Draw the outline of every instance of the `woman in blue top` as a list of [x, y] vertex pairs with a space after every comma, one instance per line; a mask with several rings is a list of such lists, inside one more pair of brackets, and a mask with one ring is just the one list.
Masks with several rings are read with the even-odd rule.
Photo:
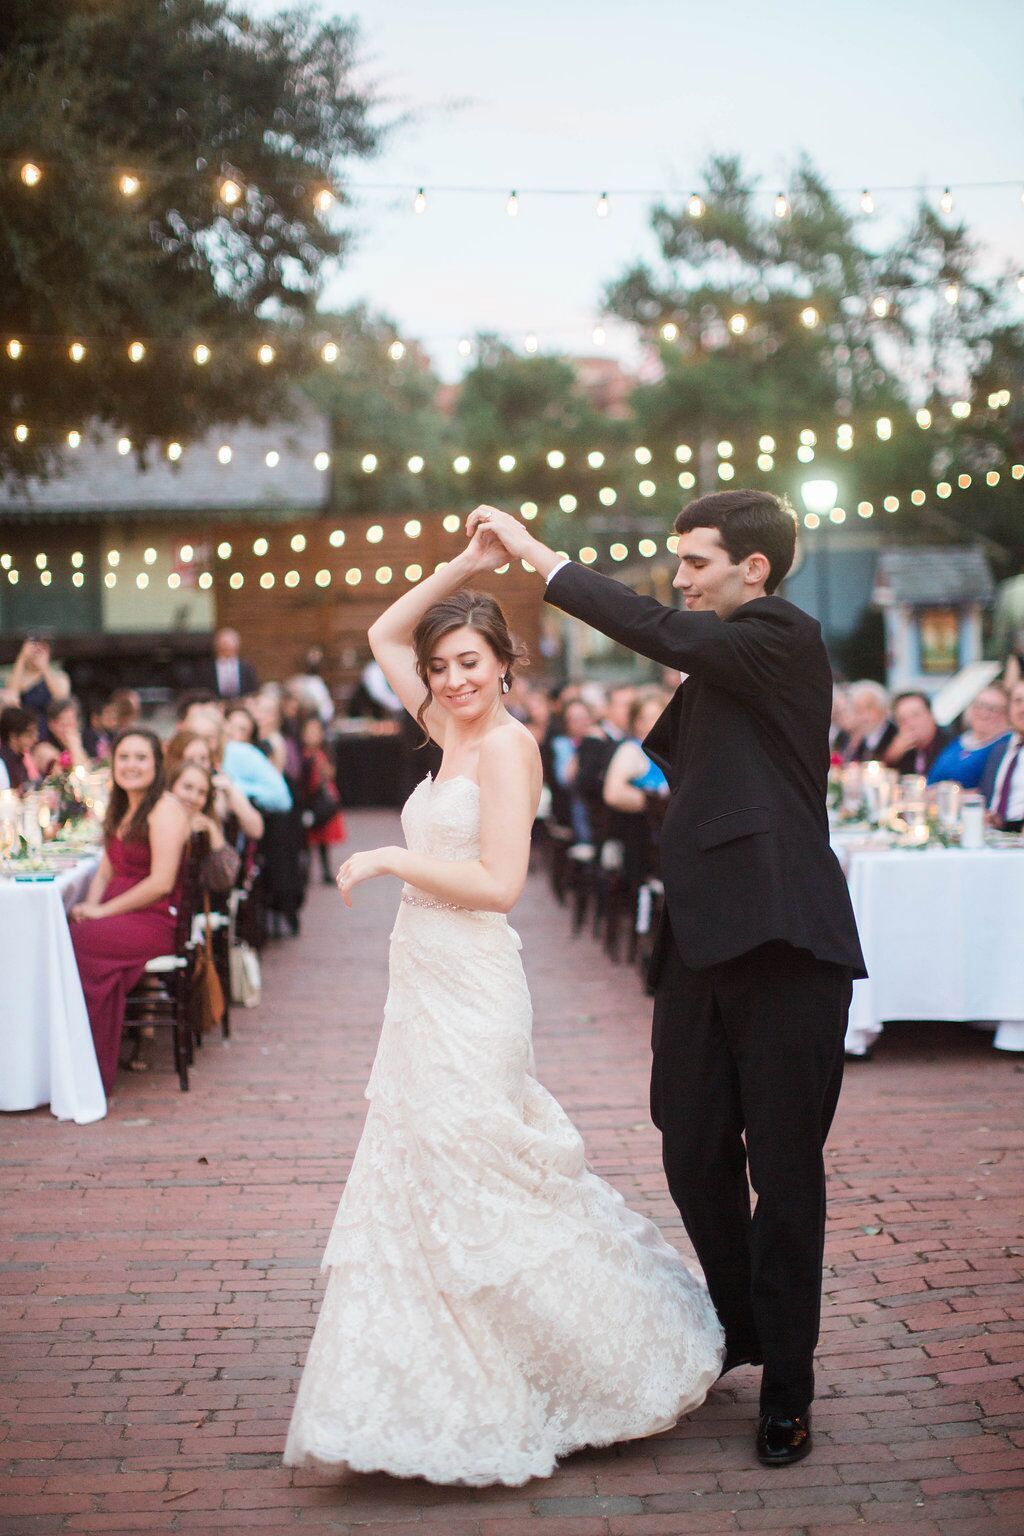
[[933, 764], [928, 776], [929, 785], [944, 781], [955, 781], [965, 789], [976, 789], [980, 783], [990, 755], [1004, 744], [1009, 734], [1006, 693], [1000, 684], [992, 683], [981, 690], [964, 713], [968, 730], [947, 746]]

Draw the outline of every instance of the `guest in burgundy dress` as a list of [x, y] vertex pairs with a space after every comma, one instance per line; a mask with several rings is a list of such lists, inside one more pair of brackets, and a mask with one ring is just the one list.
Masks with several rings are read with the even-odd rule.
[[131, 727], [119, 734], [112, 746], [112, 790], [104, 827], [105, 851], [84, 901], [71, 909], [71, 932], [104, 1089], [109, 1095], [116, 1079], [126, 994], [140, 978], [148, 961], [173, 949], [175, 938], [175, 906], [180, 893], [181, 865], [189, 834], [188, 816], [178, 801], [164, 790], [161, 747], [158, 738], [148, 730]]

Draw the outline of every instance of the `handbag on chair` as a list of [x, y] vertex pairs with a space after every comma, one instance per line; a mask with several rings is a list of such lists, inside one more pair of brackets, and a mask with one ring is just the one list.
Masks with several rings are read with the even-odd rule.
[[192, 978], [197, 1004], [200, 1029], [203, 1034], [222, 1024], [225, 1007], [224, 993], [214, 960], [211, 947], [212, 929], [209, 896], [205, 891], [203, 900], [205, 917], [203, 942], [196, 950]]

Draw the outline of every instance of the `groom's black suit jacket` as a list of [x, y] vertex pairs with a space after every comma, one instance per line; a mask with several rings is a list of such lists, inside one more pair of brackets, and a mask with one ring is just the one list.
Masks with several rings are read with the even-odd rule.
[[[700, 970], [739, 956], [769, 941], [780, 940], [845, 967], [857, 978], [866, 973], [846, 881], [829, 844], [826, 800], [833, 679], [817, 621], [779, 597], [765, 597], [743, 604], [723, 622], [715, 613], [672, 609], [607, 577], [570, 562], [550, 578], [545, 599], [633, 651], [689, 675], [642, 744], [669, 779], [671, 795], [661, 834], [662, 870], [670, 929], [684, 963]], [[664, 925], [655, 948], [654, 970], [667, 936]]]

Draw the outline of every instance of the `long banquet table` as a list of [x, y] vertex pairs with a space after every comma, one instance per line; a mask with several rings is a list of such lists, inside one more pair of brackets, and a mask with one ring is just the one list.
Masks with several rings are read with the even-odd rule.
[[854, 985], [846, 1047], [853, 1054], [863, 1054], [882, 1031], [885, 1022], [904, 1020], [946, 1020], [985, 1024], [994, 1030], [994, 1046], [1009, 1050], [1024, 1050], [1024, 953], [1020, 939], [1024, 907], [1024, 848], [987, 847], [976, 851], [938, 847], [919, 850], [865, 846], [837, 839], [836, 851], [845, 867], [869, 975]]
[[107, 1108], [73, 951], [66, 913], [84, 895], [98, 862], [97, 855], [86, 856], [48, 882], [24, 883], [0, 877], [0, 1111], [28, 1110], [48, 1103], [54, 1116], [86, 1125], [105, 1116]]

